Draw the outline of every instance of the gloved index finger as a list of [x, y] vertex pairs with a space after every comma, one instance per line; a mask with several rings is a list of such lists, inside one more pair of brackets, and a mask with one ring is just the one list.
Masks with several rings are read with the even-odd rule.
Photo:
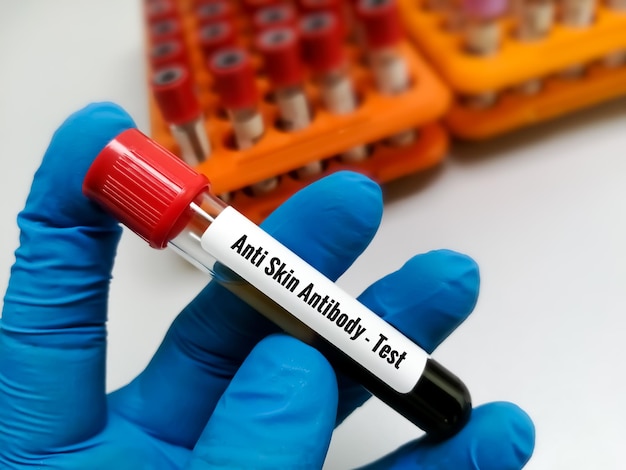
[[[104, 103], [91, 105], [69, 117], [55, 134], [36, 174], [25, 207], [18, 217], [20, 241], [4, 301], [0, 335], [0, 392], [4, 397], [5, 406], [0, 406], [0, 442], [26, 444], [31, 449], [42, 449], [75, 441], [78, 437], [91, 434], [103, 424], [105, 408], [104, 398], [105, 328], [108, 288], [115, 251], [121, 231], [118, 223], [82, 195], [82, 180], [92, 160], [111, 139], [124, 130], [134, 126], [132, 119], [116, 105]], [[35, 419], [18, 411], [30, 408]]]

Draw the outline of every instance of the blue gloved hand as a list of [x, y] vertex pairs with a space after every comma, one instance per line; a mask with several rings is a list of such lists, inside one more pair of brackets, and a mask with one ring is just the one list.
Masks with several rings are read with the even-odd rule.
[[[210, 283], [174, 322], [150, 364], [133, 382], [108, 396], [105, 392], [105, 365], [107, 298], [111, 269], [121, 231], [117, 223], [80, 193], [83, 177], [92, 160], [110, 139], [135, 124], [122, 110], [112, 104], [96, 104], [75, 114], [57, 131], [37, 173], [26, 206], [17, 219], [22, 232], [0, 322], [0, 468], [116, 469], [310, 469], [322, 467], [334, 426], [369, 397], [360, 386], [336, 374], [318, 351], [277, 331], [275, 327], [220, 286]], [[344, 172], [324, 179], [300, 192], [268, 218], [262, 227], [332, 279], [339, 277], [368, 245], [380, 221], [382, 206], [379, 187], [361, 175]], [[478, 290], [478, 271], [471, 259], [449, 251], [438, 251], [414, 257], [404, 267], [371, 286], [360, 297], [363, 302], [430, 352], [473, 310]], [[464, 469], [520, 469], [532, 453], [534, 438], [533, 425], [523, 411], [511, 404], [495, 403], [476, 408], [468, 425], [452, 439], [438, 444], [419, 439], [367, 468]]]

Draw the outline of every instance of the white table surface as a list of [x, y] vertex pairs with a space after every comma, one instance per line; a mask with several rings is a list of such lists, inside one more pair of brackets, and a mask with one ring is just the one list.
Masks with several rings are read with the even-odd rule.
[[[438, 248], [451, 248], [471, 255], [481, 265], [482, 293], [474, 314], [436, 352], [434, 356], [466, 381], [477, 404], [495, 400], [515, 401], [531, 415], [537, 427], [536, 453], [526, 469], [626, 469], [623, 447], [626, 443], [625, 373], [626, 280], [626, 100], [621, 100], [483, 144], [456, 145], [438, 172], [404, 178], [385, 187], [386, 209], [382, 226], [370, 248], [339, 282], [355, 294], [380, 275], [395, 269], [412, 254]], [[143, 63], [142, 25], [138, 1], [30, 0], [0, 0], [0, 221], [0, 285], [5, 288], [17, 241], [16, 214], [22, 207], [33, 174], [54, 130], [68, 114], [92, 101], [111, 100], [125, 106], [142, 130], [149, 131]], [[172, 253], [154, 252], [131, 233], [125, 233], [119, 249], [111, 292], [109, 333], [108, 386], [111, 390], [128, 382], [144, 367], [176, 313], [201, 289], [207, 279]], [[373, 399], [337, 429], [329, 452], [326, 469], [344, 469], [370, 461], [419, 434], [413, 426]]]

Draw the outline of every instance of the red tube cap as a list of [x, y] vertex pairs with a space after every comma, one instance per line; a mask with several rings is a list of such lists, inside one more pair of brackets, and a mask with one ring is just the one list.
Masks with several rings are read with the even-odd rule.
[[343, 43], [339, 25], [336, 16], [329, 12], [322, 12], [305, 15], [300, 22], [300, 33], [302, 44], [303, 54], [306, 64], [316, 73], [326, 73], [341, 67], [344, 62]]
[[260, 32], [271, 28], [282, 27], [296, 27], [297, 15], [295, 10], [291, 4], [278, 4], [260, 9], [254, 14], [252, 22], [255, 31]]
[[150, 50], [150, 62], [153, 68], [160, 68], [166, 65], [181, 64], [186, 64], [187, 60], [186, 52], [181, 41], [177, 40], [169, 40], [171, 41], [166, 41], [155, 44]]
[[196, 8], [196, 16], [199, 23], [201, 25], [223, 21], [230, 21], [234, 14], [232, 6], [230, 2], [223, 0], [215, 0], [215, 1], [203, 3]]
[[182, 28], [179, 20], [172, 18], [167, 18], [149, 25], [149, 33], [152, 43], [155, 43], [173, 39], [182, 39]]
[[228, 48], [221, 50], [214, 55], [209, 63], [209, 68], [215, 80], [215, 85], [223, 106], [228, 109], [239, 109], [252, 107], [256, 106], [258, 99], [258, 92], [255, 77], [255, 72], [252, 66], [250, 58], [246, 52], [240, 48]]
[[190, 75], [188, 71], [184, 66], [178, 64], [161, 68], [154, 71], [151, 84], [153, 93], [164, 119], [170, 124], [179, 125], [188, 123], [198, 118], [201, 114], [200, 104], [196, 96]]
[[183, 230], [192, 217], [189, 205], [202, 193], [209, 189], [209, 181], [205, 176], [196, 172], [180, 159], [136, 129], [130, 129], [121, 133], [104, 148], [96, 158], [89, 169], [83, 183], [83, 193], [89, 198], [95, 201], [122, 223], [149, 243], [152, 247], [162, 249]]
[[296, 85], [300, 84], [304, 79], [303, 68], [300, 55], [300, 50], [298, 38], [294, 29], [282, 27], [268, 30], [258, 35], [256, 41], [256, 47], [262, 55], [264, 60], [264, 67], [270, 81], [274, 87], [282, 87]]
[[404, 34], [396, 0], [360, 0], [356, 6], [356, 13], [363, 27], [366, 44], [369, 48], [376, 49], [393, 46], [397, 44], [402, 38]]
[[149, 23], [160, 21], [169, 18], [176, 18], [178, 13], [174, 4], [171, 0], [154, 0], [146, 2], [145, 7], [145, 12], [146, 18]]
[[236, 36], [234, 28], [231, 22], [224, 21], [204, 25], [198, 32], [198, 38], [199, 44], [205, 59], [210, 60], [211, 56], [218, 50], [223, 48], [235, 46], [236, 42]]

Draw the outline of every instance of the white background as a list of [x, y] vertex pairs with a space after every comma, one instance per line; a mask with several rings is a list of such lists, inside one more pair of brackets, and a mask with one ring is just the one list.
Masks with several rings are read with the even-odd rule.
[[[386, 211], [380, 232], [369, 249], [340, 283], [355, 294], [381, 275], [395, 269], [412, 254], [443, 247], [465, 252], [475, 258], [481, 267], [482, 291], [475, 313], [434, 355], [468, 384], [476, 404], [494, 400], [515, 401], [530, 414], [537, 426], [537, 450], [527, 469], [625, 469], [623, 449], [626, 439], [625, 389], [626, 273], [626, 100], [621, 100], [483, 144], [456, 145], [438, 172], [410, 177], [386, 186]], [[137, 1], [25, 1], [0, 0], [0, 221], [0, 282], [4, 291], [17, 240], [15, 217], [22, 206], [33, 174], [54, 130], [68, 114], [92, 101], [112, 100], [127, 108], [142, 130], [149, 131], [143, 63], [142, 23]], [[121, 242], [111, 294], [108, 388], [121, 387], [144, 367], [174, 316], [202, 287], [207, 279], [170, 252], [154, 252], [128, 232]], [[365, 463], [419, 434], [410, 424], [373, 400], [338, 428], [327, 459], [327, 469], [342, 469]]]

